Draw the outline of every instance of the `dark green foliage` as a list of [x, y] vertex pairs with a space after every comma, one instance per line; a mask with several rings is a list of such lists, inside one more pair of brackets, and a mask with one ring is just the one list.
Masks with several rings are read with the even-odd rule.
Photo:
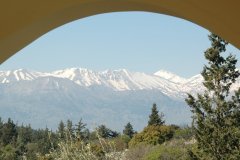
[[129, 136], [131, 139], [135, 133], [135, 130], [134, 132], [133, 127], [130, 122], [128, 122], [123, 131], [123, 134]]
[[76, 135], [74, 135], [74, 130], [72, 121], [68, 119], [67, 122], [66, 128], [68, 132], [68, 136], [72, 138]]
[[85, 140], [89, 138], [89, 134], [90, 134], [88, 129], [86, 128], [86, 124], [83, 123], [81, 118], [80, 120], [77, 124], [75, 129], [76, 137], [82, 139], [80, 140], [84, 140], [85, 138]]
[[[24, 158], [22, 157], [26, 157], [28, 159], [33, 160], [37, 159], [37, 154], [48, 154], [52, 146], [56, 146], [56, 134], [55, 134], [51, 132], [46, 128], [45, 130], [40, 129], [38, 130], [33, 130], [30, 125], [26, 126], [22, 125], [18, 126], [9, 118], [7, 122], [0, 121], [0, 159], [3, 160], [19, 160]], [[51, 133], [53, 138], [51, 139], [54, 140], [50, 142], [49, 137], [49, 133]]]
[[0, 137], [2, 137], [2, 134], [3, 122], [0, 116]]
[[45, 130], [41, 130], [40, 135], [40, 136], [37, 143], [38, 143], [38, 146], [42, 146], [44, 147], [40, 147], [40, 153], [48, 153], [50, 150], [52, 146], [51, 147], [51, 142], [49, 138], [50, 134], [52, 134], [52, 131], [51, 133], [47, 127]]
[[100, 125], [97, 129], [98, 134], [103, 138], [107, 138], [109, 136], [109, 132], [110, 132], [108, 128], [104, 125]]
[[7, 122], [8, 123], [4, 123], [1, 130], [2, 130], [1, 141], [3, 144], [4, 145], [10, 144], [11, 143], [15, 143], [15, 142], [17, 138], [17, 130], [16, 126], [10, 118], [9, 118]]
[[118, 136], [120, 134], [115, 131], [113, 131], [105, 126], [106, 125], [100, 125], [97, 129], [97, 131], [100, 137], [101, 136], [103, 138], [113, 138]]
[[65, 134], [64, 130], [65, 132], [65, 126], [63, 121], [60, 121], [58, 128], [58, 131], [57, 132], [60, 139], [64, 139], [65, 135], [64, 132]]
[[196, 98], [189, 94], [186, 101], [191, 108], [193, 115], [193, 128], [195, 133], [195, 137], [197, 141], [197, 152], [189, 152], [193, 159], [208, 159], [217, 160], [240, 159], [240, 93], [240, 89], [236, 91], [234, 95], [230, 96], [230, 88], [231, 86], [239, 76], [239, 72], [236, 68], [237, 61], [234, 56], [230, 55], [224, 58], [221, 54], [226, 51], [227, 42], [222, 39], [215, 34], [211, 34], [209, 38], [211, 42], [211, 48], [207, 49], [205, 53], [205, 57], [208, 61], [208, 65], [205, 66], [202, 72], [202, 75], [204, 79], [203, 83], [206, 88], [205, 94], [198, 94]]
[[22, 125], [22, 126], [18, 128], [18, 135], [17, 142], [19, 143], [23, 143], [24, 145], [30, 142], [31, 142], [32, 138], [32, 130], [30, 125], [29, 125], [25, 127]]
[[163, 119], [164, 116], [162, 112], [159, 116], [156, 104], [154, 103], [153, 105], [151, 114], [149, 116], [148, 126], [153, 125], [163, 125], [165, 122]]

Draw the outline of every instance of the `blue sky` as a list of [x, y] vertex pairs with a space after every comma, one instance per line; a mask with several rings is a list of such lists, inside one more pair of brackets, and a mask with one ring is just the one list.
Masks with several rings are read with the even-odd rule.
[[[22, 68], [40, 71], [50, 71], [73, 67], [80, 67], [87, 68], [98, 71], [109, 69], [117, 69], [124, 68], [133, 71], [139, 71], [151, 74], [161, 69], [170, 71], [184, 77], [189, 77], [197, 74], [201, 71], [203, 66], [206, 62], [204, 59], [203, 53], [210, 45], [208, 38], [209, 31], [188, 21], [173, 17], [159, 14], [143, 12], [119, 12], [104, 14], [88, 17], [72, 22], [55, 29], [39, 38], [6, 61], [0, 66], [0, 70], [8, 70]], [[240, 57], [239, 50], [231, 46], [227, 50], [233, 53]]]

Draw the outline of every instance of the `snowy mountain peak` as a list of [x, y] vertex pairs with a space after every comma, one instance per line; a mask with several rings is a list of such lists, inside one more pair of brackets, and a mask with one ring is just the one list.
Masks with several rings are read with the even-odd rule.
[[0, 71], [0, 83], [8, 83], [16, 81], [27, 80], [32, 80], [36, 78], [36, 75], [33, 74], [29, 71], [25, 69], [16, 69], [18, 70], [8, 71]]
[[200, 84], [203, 80], [203, 78], [201, 74], [198, 74], [192, 77], [187, 80], [188, 84], [189, 82], [192, 83], [199, 83], [200, 81]]
[[86, 86], [97, 85], [101, 84], [98, 73], [88, 69], [84, 68], [67, 68], [69, 69], [60, 70], [52, 72], [53, 75], [57, 77], [71, 79], [69, 80], [73, 81], [78, 84], [82, 86]]
[[107, 74], [120, 73], [129, 74], [129, 71], [126, 69], [122, 69], [112, 70], [109, 69], [105, 70], [101, 72], [98, 73], [103, 74]]
[[[140, 90], [159, 90], [166, 95], [174, 97], [185, 97], [186, 93], [190, 93], [199, 92], [204, 90], [204, 86], [202, 85], [203, 79], [200, 74], [192, 77], [188, 79], [183, 78], [177, 75], [167, 71], [161, 70], [153, 74], [148, 74], [141, 72], [132, 72], [125, 69], [113, 70], [107, 70], [100, 72], [93, 71], [89, 69], [83, 68], [66, 68], [68, 69], [59, 70], [49, 73], [30, 71], [23, 69], [14, 70], [10, 71], [0, 71], [0, 84], [10, 83], [22, 81], [31, 81], [41, 79], [53, 78], [57, 78], [56, 80], [62, 79], [64, 81], [70, 81], [84, 87], [101, 87], [110, 89], [115, 91]], [[234, 87], [235, 89], [240, 85], [240, 79]], [[60, 84], [59, 82], [55, 84]]]
[[180, 77], [175, 74], [164, 70], [160, 70], [160, 71], [155, 72], [154, 75], [160, 77], [164, 79], [169, 80], [175, 83], [179, 83], [181, 84], [186, 82], [187, 80], [184, 78]]

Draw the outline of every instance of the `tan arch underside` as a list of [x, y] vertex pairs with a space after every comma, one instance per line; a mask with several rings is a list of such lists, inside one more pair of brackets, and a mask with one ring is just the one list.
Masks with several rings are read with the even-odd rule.
[[0, 64], [8, 58], [27, 45], [42, 35], [55, 28], [72, 21], [85, 17], [102, 13], [122, 11], [146, 11], [170, 15], [185, 19], [201, 26], [219, 35], [231, 43], [238, 48], [240, 48], [240, 0], [7, 0], [0, 2]]

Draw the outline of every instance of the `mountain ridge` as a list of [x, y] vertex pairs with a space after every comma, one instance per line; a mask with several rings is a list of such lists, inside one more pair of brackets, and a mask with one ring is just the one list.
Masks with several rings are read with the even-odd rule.
[[[184, 78], [177, 75], [168, 71], [160, 70], [152, 74], [147, 74], [143, 72], [134, 72], [123, 69], [114, 70], [96, 71], [84, 68], [67, 68], [65, 69], [48, 72], [30, 71], [25, 69], [21, 69], [6, 71], [0, 71], [0, 83], [4, 84], [17, 82], [22, 80], [27, 81], [27, 80], [31, 81], [37, 79], [41, 77], [55, 77], [60, 78], [67, 79], [74, 82], [79, 85], [84, 87], [97, 86], [103, 86], [111, 89], [115, 91], [137, 90], [150, 89], [156, 89], [160, 90], [165, 94], [172, 97], [179, 98], [185, 98], [187, 93], [195, 94], [201, 92], [203, 92], [205, 88], [202, 84], [203, 78], [200, 73], [189, 78]], [[232, 91], [237, 89], [240, 85], [240, 79], [238, 79], [231, 89]]]
[[[145, 125], [153, 103], [157, 103], [159, 111], [165, 113], [167, 124], [190, 124], [191, 120], [191, 114], [190, 109], [184, 101], [188, 92], [194, 94], [205, 91], [202, 84], [203, 78], [199, 74], [188, 79], [184, 79], [172, 73], [165, 71], [159, 71], [153, 74], [148, 74], [141, 72], [132, 72], [125, 69], [113, 70], [107, 70], [100, 72], [93, 71], [88, 69], [80, 68], [67, 68], [69, 69], [59, 70], [52, 72], [40, 72], [21, 69], [9, 71], [0, 71], [0, 117], [6, 119], [10, 117], [19, 122], [27, 124], [30, 122], [34, 128], [44, 128], [47, 124], [51, 129], [56, 129], [58, 124], [61, 120], [65, 121], [70, 119], [76, 122], [82, 118], [86, 123], [92, 127], [92, 123], [104, 124], [114, 129], [121, 130], [127, 122], [131, 121], [137, 130], [141, 130]], [[239, 88], [240, 80], [238, 79], [233, 89]]]
[[[4, 84], [5, 83], [12, 83], [23, 80], [33, 80], [42, 77], [47, 77], [45, 76], [54, 77], [68, 79], [72, 81], [81, 86], [89, 87], [90, 86], [101, 85], [112, 89], [116, 91], [134, 90], [151, 89], [157, 89], [161, 90], [166, 94], [171, 96], [178, 97], [189, 90], [184, 90], [186, 83], [188, 80], [170, 72], [161, 70], [153, 74], [148, 74], [141, 72], [132, 72], [125, 69], [112, 70], [108, 70], [97, 72], [89, 69], [83, 68], [65, 68], [67, 69], [52, 71], [54, 72], [47, 72], [31, 71], [24, 69], [20, 69], [8, 71], [0, 71], [0, 83]], [[200, 83], [199, 81], [195, 83]]]

